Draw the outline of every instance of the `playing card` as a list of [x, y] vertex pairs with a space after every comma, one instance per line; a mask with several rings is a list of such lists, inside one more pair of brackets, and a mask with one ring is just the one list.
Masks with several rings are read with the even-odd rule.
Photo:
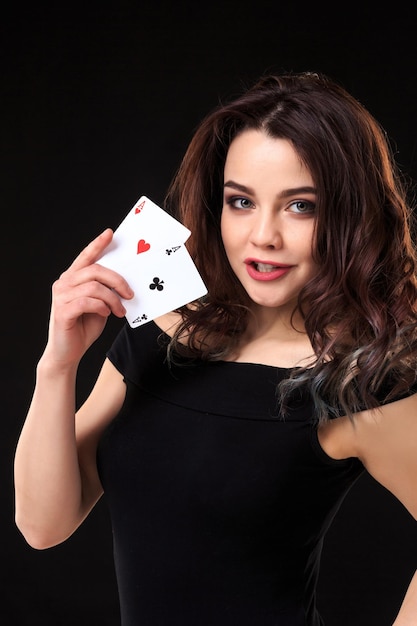
[[191, 233], [190, 231], [143, 195], [116, 230], [112, 241], [98, 262], [118, 272], [124, 277], [135, 292], [134, 299], [123, 301], [126, 311], [126, 318], [131, 327], [136, 327], [192, 301], [206, 294], [207, 290], [184, 243]]
[[126, 311], [126, 318], [132, 328], [145, 323], [165, 313], [173, 310], [206, 294], [207, 290], [184, 244], [162, 250], [158, 250], [149, 254], [145, 261], [144, 257], [135, 259], [124, 267], [122, 273], [135, 292], [134, 299], [123, 301]]
[[177, 220], [145, 196], [141, 196], [115, 231], [112, 241], [101, 258], [99, 262], [117, 271], [131, 259], [132, 250], [138, 255], [164, 246], [169, 247], [176, 243], [184, 243], [192, 233]]

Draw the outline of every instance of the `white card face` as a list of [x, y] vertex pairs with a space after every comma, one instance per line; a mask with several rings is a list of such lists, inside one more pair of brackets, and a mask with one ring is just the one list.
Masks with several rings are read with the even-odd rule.
[[126, 309], [126, 318], [131, 327], [139, 326], [161, 315], [199, 298], [206, 294], [207, 290], [184, 244], [163, 250], [156, 250], [147, 257], [143, 256], [125, 267], [122, 273], [135, 292], [134, 299], [122, 301]]
[[157, 248], [170, 247], [175, 244], [183, 244], [192, 233], [177, 220], [145, 196], [141, 196], [115, 231], [112, 242], [106, 249], [99, 262], [117, 271], [124, 265], [126, 260], [131, 261], [132, 250], [136, 256]]
[[195, 265], [184, 244], [191, 232], [179, 222], [170, 216], [147, 198], [142, 197], [115, 231], [112, 243], [108, 247], [98, 262], [120, 273], [127, 281], [136, 294], [132, 300], [122, 300], [126, 310], [126, 318], [131, 327], [136, 327], [201, 297], [207, 293], [207, 289], [199, 274]]

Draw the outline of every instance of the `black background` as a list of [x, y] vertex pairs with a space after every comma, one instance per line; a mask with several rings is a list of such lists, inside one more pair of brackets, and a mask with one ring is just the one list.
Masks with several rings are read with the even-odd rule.
[[[0, 26], [1, 70], [1, 240], [2, 304], [1, 308], [3, 409], [0, 424], [0, 593], [0, 623], [9, 626], [118, 626], [118, 608], [111, 550], [111, 534], [106, 507], [101, 501], [86, 522], [66, 543], [44, 552], [31, 549], [14, 526], [12, 465], [15, 446], [32, 393], [35, 366], [46, 340], [51, 283], [85, 244], [108, 225], [115, 228], [140, 195], [146, 194], [159, 204], [199, 119], [222, 99], [236, 93], [262, 73], [275, 70], [322, 70], [346, 86], [382, 123], [396, 146], [397, 159], [405, 173], [416, 179], [416, 60], [414, 19], [403, 5], [387, 7], [386, 14], [362, 3], [323, 8], [319, 3], [226, 2], [87, 2], [83, 4], [61, 3], [3, 6]], [[391, 624], [404, 589], [417, 564], [417, 526], [403, 507], [367, 476], [354, 487], [330, 531], [325, 549], [318, 601], [329, 626], [383, 626]], [[113, 319], [83, 362], [78, 393], [80, 401], [85, 397], [100, 365], [104, 351], [122, 323]]]

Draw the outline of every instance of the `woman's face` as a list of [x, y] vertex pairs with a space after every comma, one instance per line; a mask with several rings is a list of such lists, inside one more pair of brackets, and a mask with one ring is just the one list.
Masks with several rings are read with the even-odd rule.
[[230, 265], [251, 299], [256, 305], [292, 311], [302, 288], [317, 272], [317, 266], [312, 257], [312, 249], [315, 220], [316, 189], [311, 175], [288, 140], [273, 138], [261, 131], [247, 130], [236, 137], [229, 147], [224, 170], [224, 197], [221, 221], [221, 230], [223, 242]]

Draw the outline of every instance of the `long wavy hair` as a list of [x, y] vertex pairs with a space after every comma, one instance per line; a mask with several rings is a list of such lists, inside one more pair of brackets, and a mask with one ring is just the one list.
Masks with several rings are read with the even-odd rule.
[[412, 212], [408, 198], [411, 187], [395, 163], [392, 148], [384, 130], [367, 109], [340, 85], [323, 74], [306, 73], [263, 76], [242, 94], [229, 102], [219, 104], [198, 126], [166, 195], [165, 208], [192, 231], [187, 246], [208, 288], [208, 295], [193, 306], [181, 307], [183, 322], [173, 339], [173, 346], [179, 348], [179, 338], [188, 336], [188, 349], [202, 359], [225, 359], [233, 352], [248, 322], [249, 298], [229, 265], [221, 239], [220, 222], [223, 200], [223, 173], [228, 148], [236, 136], [247, 129], [261, 130], [270, 136], [289, 140], [310, 172], [317, 188], [316, 227], [313, 254], [319, 268], [318, 275], [308, 282], [299, 295], [298, 306], [316, 357], [314, 366], [296, 368], [280, 388], [283, 411], [297, 388], [308, 383], [320, 420], [343, 412], [349, 415], [364, 408], [372, 408], [405, 392], [416, 379], [417, 327], [416, 305], [417, 299], [416, 260], [412, 237]]

